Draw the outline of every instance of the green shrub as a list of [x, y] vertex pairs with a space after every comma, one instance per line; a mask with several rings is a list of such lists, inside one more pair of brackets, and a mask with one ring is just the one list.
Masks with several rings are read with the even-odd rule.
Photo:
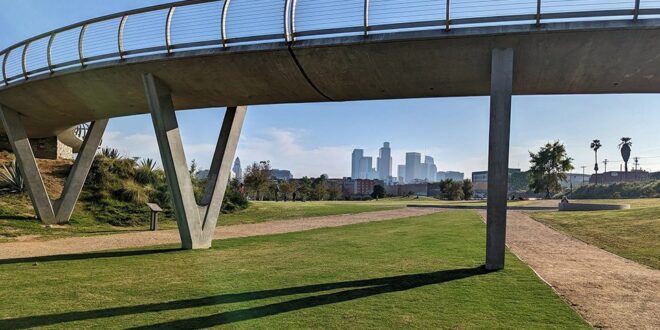
[[582, 186], [575, 190], [570, 196], [571, 198], [586, 199], [597, 199], [620, 198], [649, 198], [660, 197], [660, 181], [651, 181], [649, 182], [635, 182], [617, 183], [609, 185], [588, 185]]

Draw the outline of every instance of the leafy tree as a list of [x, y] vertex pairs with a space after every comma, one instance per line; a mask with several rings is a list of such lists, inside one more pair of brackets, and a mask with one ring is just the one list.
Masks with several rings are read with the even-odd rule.
[[297, 188], [295, 183], [291, 181], [282, 181], [280, 184], [280, 190], [282, 194], [284, 201], [288, 201], [289, 199], [296, 190]]
[[341, 196], [342, 192], [341, 185], [335, 184], [330, 184], [327, 191], [328, 193], [328, 197], [329, 199], [334, 201], [339, 199]]
[[377, 199], [384, 198], [386, 193], [385, 188], [381, 185], [379, 184], [374, 186], [373, 191], [371, 194], [371, 197], [375, 199]]
[[270, 163], [269, 161], [262, 161], [258, 163], [255, 162], [247, 167], [243, 178], [246, 188], [254, 194], [255, 199], [262, 200], [270, 185], [272, 173]]
[[601, 140], [595, 139], [591, 142], [590, 147], [593, 151], [594, 149], [595, 155], [595, 164], [594, 169], [596, 176], [595, 174], [596, 185], [598, 182], [597, 183], [598, 176], [597, 176], [599, 168], [598, 165], [598, 159], [597, 155], [598, 151], [602, 146], [602, 145], [600, 141]]
[[619, 145], [620, 150], [625, 166], [625, 173], [629, 172], [628, 171], [628, 162], [630, 158], [631, 152], [632, 143], [630, 137], [623, 137], [621, 138], [621, 142]]
[[463, 181], [463, 188], [462, 186], [463, 193], [463, 197], [466, 201], [467, 200], [471, 199], [474, 195], [473, 185], [471, 180], [470, 179], [466, 179], [464, 180]]
[[552, 193], [557, 193], [561, 191], [561, 182], [567, 180], [566, 172], [568, 172], [574, 168], [572, 164], [572, 158], [568, 157], [565, 146], [558, 141], [552, 143], [548, 143], [543, 147], [541, 147], [538, 153], [529, 152], [531, 160], [530, 159], [531, 166], [529, 172], [529, 187], [536, 193], [545, 192], [545, 198], [550, 198]]
[[297, 194], [300, 199], [304, 202], [309, 198], [312, 190], [312, 181], [309, 177], [305, 176], [299, 181], [298, 185]]
[[455, 181], [451, 179], [446, 179], [441, 184], [441, 189], [443, 198], [449, 200], [460, 200], [464, 199], [463, 185], [463, 181]]
[[312, 199], [319, 200], [324, 200], [326, 197], [327, 193], [328, 179], [326, 175], [321, 175], [320, 177], [313, 180], [312, 185], [312, 189], [311, 193], [312, 195]]

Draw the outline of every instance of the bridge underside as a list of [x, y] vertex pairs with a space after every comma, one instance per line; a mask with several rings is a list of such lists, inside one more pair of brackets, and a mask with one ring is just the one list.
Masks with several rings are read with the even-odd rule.
[[[91, 145], [99, 138], [107, 118], [151, 113], [179, 225], [183, 246], [187, 248], [204, 248], [210, 245], [245, 111], [240, 105], [458, 96], [491, 96], [490, 120], [488, 209], [486, 269], [502, 269], [504, 264], [511, 95], [613, 93], [654, 93], [660, 90], [660, 32], [660, 20], [646, 20], [642, 22], [615, 21], [547, 24], [542, 26], [514, 26], [464, 29], [447, 32], [431, 31], [297, 41], [291, 45], [278, 43], [174, 53], [92, 65], [26, 81], [0, 90], [0, 108], [5, 130], [10, 132], [23, 167], [30, 165], [27, 172], [39, 174], [28, 146], [27, 138], [55, 135], [79, 123], [99, 121]], [[229, 106], [212, 165], [212, 177], [202, 204], [198, 206], [191, 191], [189, 175], [176, 122], [175, 110]], [[72, 191], [64, 204], [52, 203], [44, 193], [40, 180], [33, 180], [30, 189], [38, 213], [48, 213], [51, 220], [59, 222], [69, 215], [84, 173], [88, 170], [93, 152], [83, 153], [80, 169], [72, 174]]]
[[447, 32], [441, 31], [404, 32], [367, 36], [358, 36], [296, 41], [293, 45], [278, 43], [189, 51], [168, 55], [164, 54], [89, 65], [85, 69], [75, 68], [49, 76], [39, 77], [0, 90], [0, 103], [23, 114], [29, 137], [53, 136], [74, 125], [99, 119], [148, 113], [149, 109], [142, 87], [142, 73], [152, 73], [170, 87], [176, 110], [243, 105], [408, 98], [466, 96], [482, 96], [490, 94], [490, 55], [493, 48], [513, 48], [516, 53], [513, 88], [514, 95], [616, 93], [654, 93], [660, 91], [660, 42], [660, 20], [645, 20], [640, 22], [618, 21], [545, 24], [539, 27], [525, 25], [515, 26], [459, 29]]

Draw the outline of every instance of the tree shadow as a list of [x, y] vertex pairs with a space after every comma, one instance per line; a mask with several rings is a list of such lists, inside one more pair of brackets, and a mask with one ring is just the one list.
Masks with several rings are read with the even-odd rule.
[[80, 260], [104, 258], [126, 257], [131, 256], [137, 256], [166, 253], [177, 251], [181, 251], [181, 248], [171, 248], [167, 249], [130, 250], [109, 251], [75, 254], [67, 254], [47, 256], [6, 259], [0, 259], [0, 265], [24, 263], [32, 263], [56, 261], [63, 261]]
[[218, 295], [201, 298], [149, 304], [56, 314], [34, 316], [0, 320], [0, 329], [20, 329], [52, 325], [60, 323], [157, 312], [249, 301], [277, 297], [309, 293], [318, 293], [329, 290], [346, 289], [342, 291], [300, 298], [261, 306], [226, 312], [205, 316], [173, 321], [135, 328], [135, 329], [170, 328], [204, 328], [275, 315], [283, 313], [353, 300], [386, 293], [403, 291], [433, 284], [438, 284], [488, 273], [483, 267], [461, 269], [369, 279], [320, 284], [250, 292]]

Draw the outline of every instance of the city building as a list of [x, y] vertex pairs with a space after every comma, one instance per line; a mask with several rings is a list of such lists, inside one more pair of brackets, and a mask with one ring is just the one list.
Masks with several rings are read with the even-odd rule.
[[405, 182], [406, 169], [405, 165], [398, 165], [397, 168], [397, 182], [400, 184], [406, 183]]
[[439, 181], [450, 179], [454, 181], [460, 181], [464, 180], [464, 173], [455, 171], [438, 171], [436, 175], [436, 180]]
[[429, 182], [435, 182], [436, 180], [437, 171], [437, 167], [434, 162], [434, 158], [430, 156], [425, 156], [425, 160], [423, 164], [422, 165], [423, 172], [424, 174], [422, 179], [423, 179]]
[[356, 179], [360, 178], [360, 171], [362, 159], [364, 156], [364, 150], [362, 149], [354, 149], [352, 153], [351, 174], [351, 178]]
[[384, 142], [383, 147], [379, 149], [379, 156], [377, 159], [377, 165], [378, 179], [383, 180], [388, 180], [392, 175], [392, 161], [390, 143], [388, 142]]
[[[488, 182], [488, 171], [479, 171], [472, 173], [472, 180], [475, 196], [484, 196], [487, 194]], [[509, 177], [514, 173], [520, 173], [522, 170], [510, 168], [508, 170]]]
[[589, 177], [587, 182], [591, 184], [608, 184], [624, 182], [636, 182], [651, 181], [651, 173], [643, 170], [633, 170], [626, 173], [625, 171], [608, 171], [610, 172], [596, 174]]
[[421, 154], [416, 152], [407, 152], [405, 158], [405, 170], [406, 168], [405, 177], [405, 183], [409, 183], [413, 182], [417, 179], [421, 179], [422, 175]]
[[374, 186], [379, 185], [384, 185], [383, 181], [379, 180], [357, 179], [348, 178], [344, 178], [342, 185], [342, 194], [345, 199], [356, 199], [369, 198], [374, 189]]
[[275, 180], [282, 180], [287, 181], [292, 179], [293, 177], [292, 173], [288, 170], [272, 169], [271, 172], [271, 177]]
[[237, 157], [235, 160], [234, 164], [232, 169], [233, 177], [234, 178], [238, 179], [239, 181], [243, 181], [243, 176], [240, 159]]
[[560, 183], [562, 187], [562, 188], [566, 189], [577, 188], [583, 185], [589, 184], [590, 181], [592, 176], [588, 174], [567, 173], [567, 180], [561, 181]]

